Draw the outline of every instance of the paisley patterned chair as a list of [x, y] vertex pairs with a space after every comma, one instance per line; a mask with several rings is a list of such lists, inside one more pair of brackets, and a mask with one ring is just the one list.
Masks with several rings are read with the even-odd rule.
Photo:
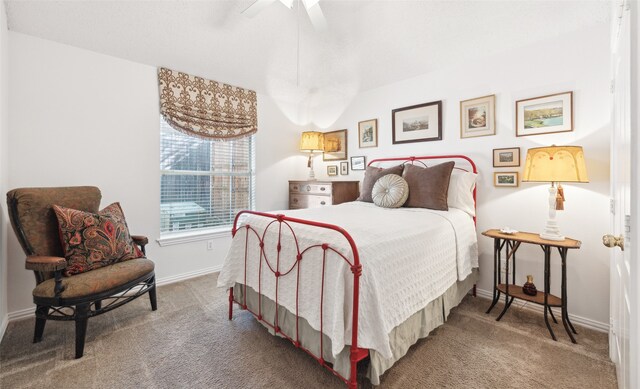
[[[75, 357], [80, 358], [83, 354], [86, 330], [89, 318], [112, 310], [148, 292], [153, 312], [157, 309], [154, 264], [150, 259], [138, 258], [116, 263], [64, 278], [62, 273], [67, 265], [59, 238], [58, 223], [52, 207], [54, 204], [87, 212], [98, 213], [102, 193], [95, 187], [62, 187], [60, 188], [28, 188], [14, 189], [7, 194], [9, 216], [14, 231], [26, 255], [26, 269], [35, 271], [36, 286], [33, 291], [33, 300], [36, 305], [34, 343], [41, 341], [47, 320], [56, 320], [75, 321]], [[144, 247], [149, 242], [146, 237], [132, 235], [133, 242], [145, 253]]]

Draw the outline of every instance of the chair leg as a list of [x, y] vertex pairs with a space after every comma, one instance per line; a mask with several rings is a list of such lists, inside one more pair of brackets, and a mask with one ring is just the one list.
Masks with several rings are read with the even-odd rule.
[[34, 335], [33, 343], [37, 343], [42, 340], [43, 334], [45, 328], [46, 320], [46, 315], [48, 314], [49, 308], [46, 306], [37, 305], [36, 312], [36, 319]]
[[152, 311], [156, 311], [157, 309], [157, 301], [156, 292], [155, 275], [151, 281], [153, 284], [151, 288], [149, 290], [149, 296], [152, 309]]
[[76, 306], [76, 317], [75, 322], [76, 342], [75, 347], [76, 355], [76, 359], [81, 358], [83, 355], [86, 333], [88, 322], [88, 315], [90, 307], [89, 304], [81, 304]]

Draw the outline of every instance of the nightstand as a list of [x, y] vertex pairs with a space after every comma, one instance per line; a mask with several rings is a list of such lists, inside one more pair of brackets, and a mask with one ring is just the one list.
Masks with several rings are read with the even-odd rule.
[[333, 205], [356, 200], [359, 195], [359, 181], [289, 181], [289, 209], [298, 209], [319, 207], [327, 205]]
[[[557, 322], [550, 307], [559, 307], [561, 311], [561, 317], [564, 327], [572, 342], [577, 343], [573, 335], [577, 333], [568, 316], [567, 305], [567, 281], [566, 266], [568, 249], [579, 249], [581, 245], [580, 241], [568, 238], [561, 241], [554, 241], [543, 239], [537, 234], [525, 232], [518, 232], [514, 234], [505, 234], [496, 229], [492, 229], [482, 233], [483, 235], [494, 239], [494, 277], [493, 300], [486, 314], [490, 313], [499, 300], [501, 294], [505, 294], [505, 306], [496, 320], [500, 320], [507, 311], [515, 298], [538, 304], [543, 305], [545, 323], [553, 340], [557, 340], [548, 320], [548, 313], [552, 318], [556, 324]], [[537, 245], [541, 247], [544, 254], [544, 290], [539, 292], [534, 296], [525, 294], [521, 285], [515, 285], [516, 252], [522, 243]], [[551, 254], [554, 249], [558, 250], [561, 260], [561, 297], [550, 294], [550, 268]], [[505, 256], [506, 266], [505, 283], [502, 283], [501, 265], [503, 249], [506, 249]], [[512, 279], [511, 284], [509, 279], [510, 261], [512, 265]]]

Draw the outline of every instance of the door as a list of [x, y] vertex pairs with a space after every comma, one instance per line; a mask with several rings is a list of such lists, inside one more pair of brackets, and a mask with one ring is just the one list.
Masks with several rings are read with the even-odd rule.
[[[612, 48], [612, 125], [611, 162], [611, 206], [612, 216], [611, 235], [606, 236], [604, 241], [611, 249], [610, 292], [610, 356], [616, 367], [619, 388], [631, 388], [631, 374], [637, 374], [630, 367], [632, 344], [630, 340], [632, 307], [637, 298], [631, 281], [632, 267], [638, 265], [631, 262], [631, 185], [632, 177], [631, 164], [631, 120], [632, 116], [631, 91], [631, 40], [630, 1], [614, 1]], [[637, 151], [637, 146], [633, 148]]]

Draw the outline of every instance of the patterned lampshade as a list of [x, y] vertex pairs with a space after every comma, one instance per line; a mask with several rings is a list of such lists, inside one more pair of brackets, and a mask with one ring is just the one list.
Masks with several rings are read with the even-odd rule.
[[314, 131], [308, 131], [302, 133], [299, 147], [300, 151], [307, 151], [311, 152], [316, 151], [320, 151], [324, 150], [324, 137], [323, 133]]
[[528, 150], [525, 165], [522, 182], [580, 182], [584, 183], [589, 182], [585, 162], [583, 148], [579, 146], [551, 146], [545, 147], [532, 148]]

